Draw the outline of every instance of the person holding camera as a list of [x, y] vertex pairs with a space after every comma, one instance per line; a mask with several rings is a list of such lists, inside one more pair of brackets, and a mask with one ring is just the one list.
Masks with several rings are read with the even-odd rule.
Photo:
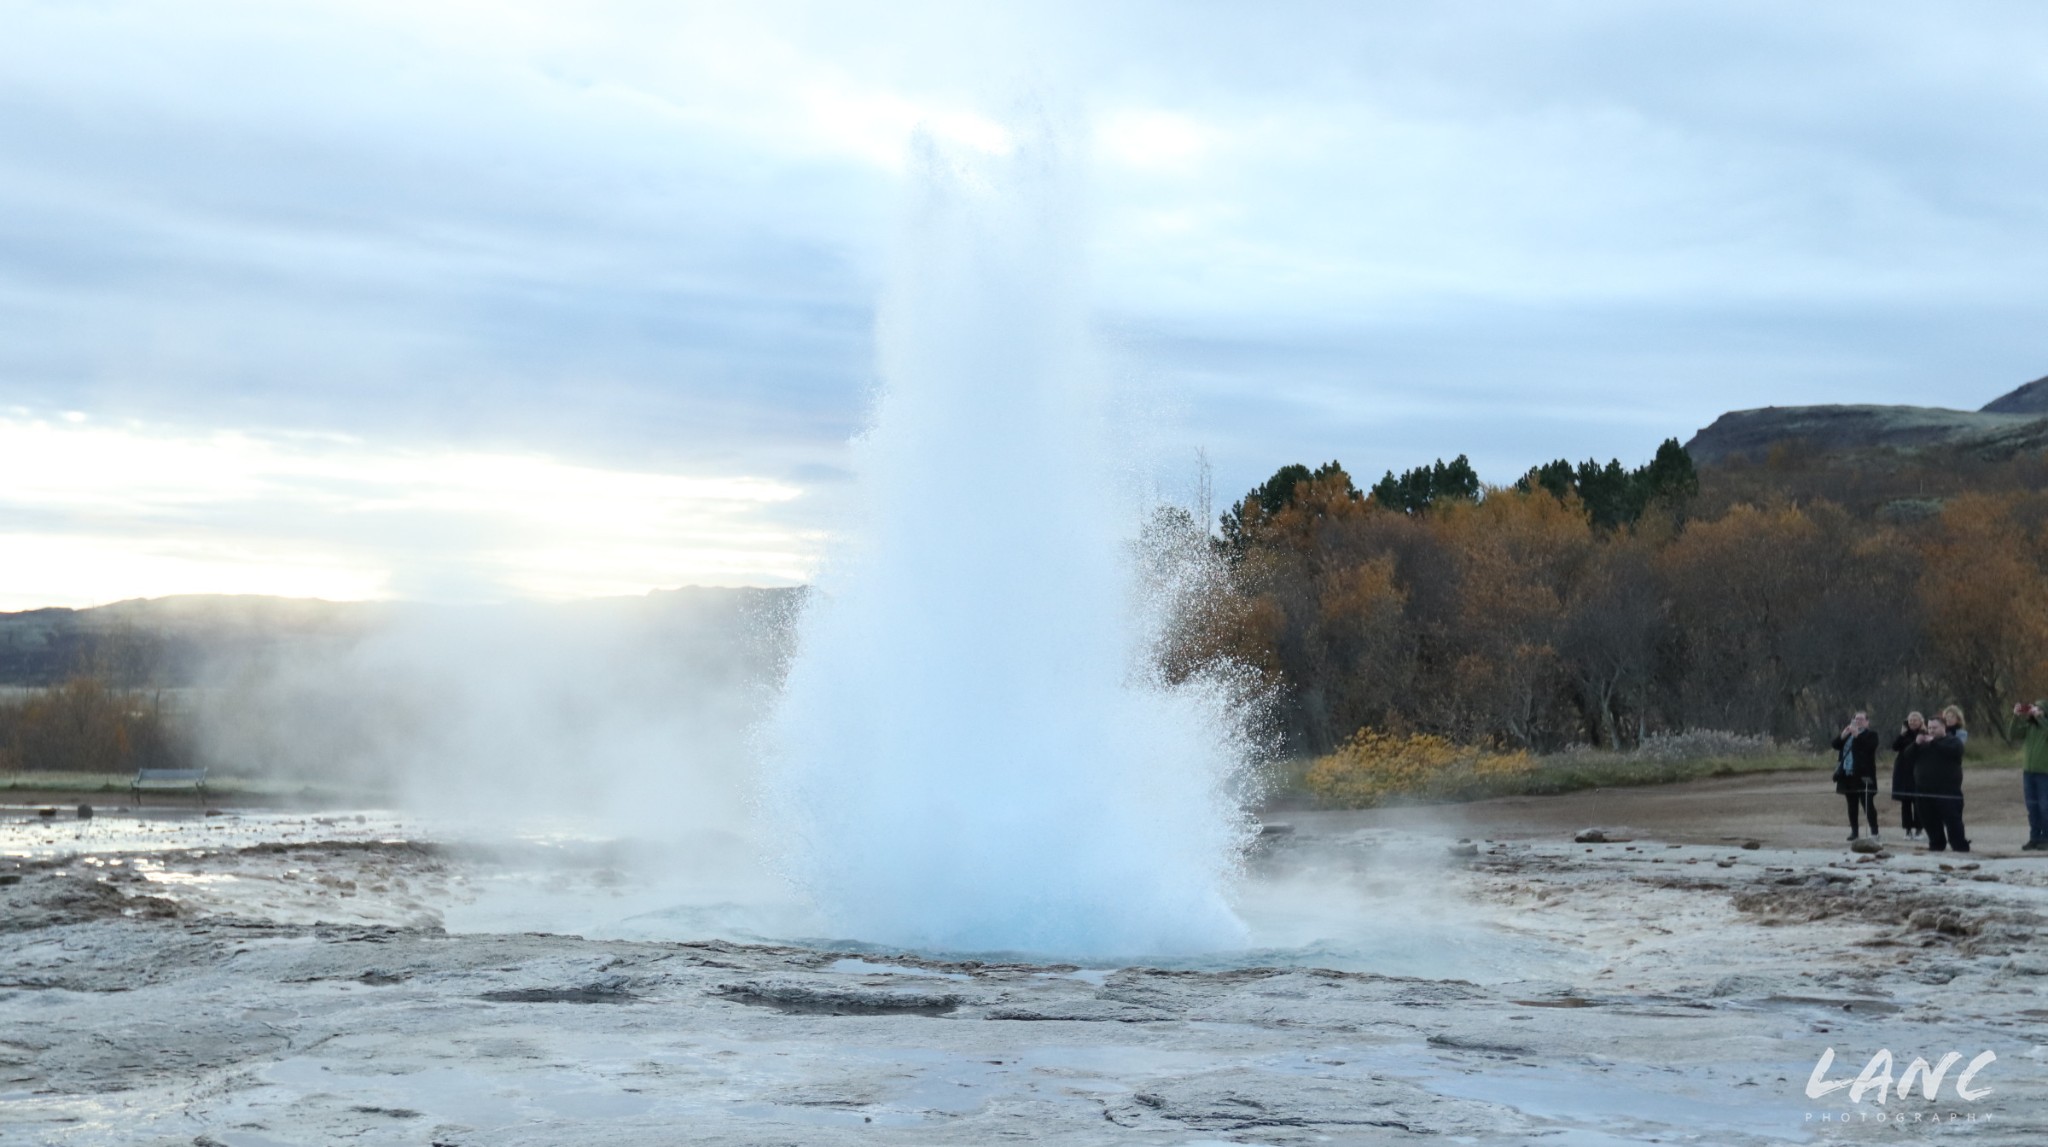
[[2024, 735], [2023, 798], [2028, 818], [2029, 838], [2023, 849], [2029, 851], [2048, 851], [2048, 700], [2037, 700], [2031, 703], [2017, 703], [2012, 710]]
[[1898, 734], [1894, 737], [1891, 747], [1895, 755], [1891, 784], [1892, 799], [1899, 804], [1901, 826], [1909, 840], [1921, 836], [1922, 829], [1915, 801], [1917, 789], [1913, 759], [1917, 750], [1918, 738], [1925, 728], [1925, 720], [1921, 712], [1915, 711], [1908, 715]]
[[1949, 731], [1942, 716], [1927, 719], [1927, 728], [1917, 739], [1914, 768], [1920, 794], [1916, 803], [1930, 852], [1970, 852], [1970, 846], [1963, 823], [1964, 798], [1962, 791], [1964, 740]]
[[1879, 741], [1878, 733], [1869, 727], [1867, 713], [1858, 711], [1831, 744], [1839, 756], [1834, 778], [1837, 791], [1846, 797], [1850, 829], [1849, 840], [1853, 842], [1859, 835], [1859, 811], [1867, 817], [1872, 837], [1878, 836], [1879, 827], [1875, 801], [1876, 783], [1876, 753]]

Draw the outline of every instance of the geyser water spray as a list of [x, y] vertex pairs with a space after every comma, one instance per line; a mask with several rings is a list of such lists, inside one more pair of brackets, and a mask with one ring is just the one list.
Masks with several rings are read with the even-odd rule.
[[950, 153], [925, 140], [916, 148], [917, 196], [879, 330], [881, 380], [868, 432], [855, 444], [861, 515], [817, 582], [771, 736], [771, 806], [788, 838], [788, 866], [839, 938], [948, 951], [1008, 951], [1086, 957], [1187, 953], [1239, 946], [1243, 932], [1225, 897], [1249, 825], [1230, 791], [1245, 745], [1222, 688], [1196, 681], [1169, 688], [1148, 665], [1157, 611], [1134, 599], [1130, 552], [1137, 517], [1117, 489], [1115, 458], [1081, 304], [1073, 187], [1054, 136], [1022, 139], [1004, 153]]

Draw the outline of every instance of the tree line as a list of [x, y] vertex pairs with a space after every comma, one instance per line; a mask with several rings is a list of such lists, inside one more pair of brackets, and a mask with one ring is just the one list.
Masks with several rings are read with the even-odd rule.
[[108, 673], [79, 673], [54, 686], [15, 691], [0, 697], [0, 772], [27, 770], [84, 773], [119, 773], [141, 768], [190, 768], [193, 756], [189, 730], [166, 708], [162, 692], [110, 686]]
[[[1706, 727], [1799, 740], [1823, 739], [1855, 707], [1890, 715], [1956, 701], [1979, 727], [2002, 733], [2011, 701], [2048, 683], [2048, 494], [2035, 481], [2042, 459], [2013, 459], [1973, 470], [1972, 490], [1949, 483], [1933, 499], [1852, 465], [1695, 467], [1674, 439], [1644, 465], [1550, 462], [1506, 487], [1483, 487], [1464, 457], [1392, 475], [1362, 492], [1339, 463], [1285, 467], [1230, 507], [1213, 547], [1224, 569], [1222, 594], [1175, 634], [1168, 671], [1187, 674], [1219, 660], [1250, 667], [1268, 683], [1278, 732], [1292, 753], [1326, 754], [1363, 728], [1436, 734], [1468, 742], [1545, 752], [1580, 742], [1621, 749], [1654, 732]], [[1825, 474], [1829, 487], [1882, 494], [1841, 500], [1802, 486], [1798, 475]]]
[[180, 668], [173, 641], [125, 624], [86, 632], [43, 633], [35, 644], [14, 639], [0, 643], [0, 674], [21, 669], [30, 684], [0, 684], [0, 773], [23, 770], [88, 773], [119, 773], [141, 768], [184, 768], [193, 764], [192, 735], [173, 705], [168, 705], [163, 680]]

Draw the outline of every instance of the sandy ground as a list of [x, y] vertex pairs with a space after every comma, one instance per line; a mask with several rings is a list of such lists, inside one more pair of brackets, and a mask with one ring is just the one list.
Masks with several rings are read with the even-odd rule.
[[[1356, 813], [1290, 812], [1285, 819], [1306, 823], [1334, 817], [1340, 822], [1393, 827], [1417, 822], [1510, 839], [1550, 837], [1592, 825], [1625, 827], [1666, 841], [1707, 844], [1754, 839], [1773, 846], [1827, 849], [1844, 844], [1848, 829], [1845, 799], [1834, 793], [1825, 762], [1808, 773], [1767, 773], [1715, 778], [1683, 784], [1592, 790], [1549, 797], [1514, 797], [1423, 808], [1389, 808]], [[2028, 835], [2018, 767], [1970, 769], [1965, 814], [1974, 852], [1995, 856], [2019, 856]], [[1881, 794], [1878, 804], [1882, 837], [1899, 846], [1899, 806]]]
[[[1768, 776], [1423, 810], [1294, 814], [1251, 864], [1242, 909], [1274, 948], [1186, 966], [1081, 967], [699, 939], [581, 938], [556, 931], [474, 931], [477, 921], [511, 921], [543, 886], [566, 903], [632, 905], [638, 881], [618, 850], [496, 851], [386, 815], [39, 819], [19, 808], [0, 812], [0, 1142], [11, 1144], [508, 1144], [1146, 1142], [1552, 1144], [1850, 1142], [2038, 1143], [2048, 1131], [2048, 857], [2010, 853], [2019, 835], [1981, 777], [1972, 792], [1977, 855], [1851, 854], [1832, 825], [1841, 802], [1807, 778]], [[1935, 1099], [1805, 1095], [1817, 1058], [1834, 1049], [1830, 1080], [1850, 1079], [1881, 1049], [1906, 1063], [1960, 1052]], [[1978, 1099], [1958, 1098], [1955, 1077], [1985, 1050], [1997, 1055], [1972, 1080]], [[1602, 825], [1613, 843], [1574, 844], [1572, 830]]]

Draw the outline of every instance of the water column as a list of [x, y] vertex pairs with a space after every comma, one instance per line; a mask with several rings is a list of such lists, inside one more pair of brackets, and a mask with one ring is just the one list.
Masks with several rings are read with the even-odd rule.
[[1228, 790], [1243, 749], [1221, 689], [1160, 683], [1145, 664], [1151, 611], [1133, 596], [1128, 544], [1137, 527], [1128, 503], [1114, 494], [1115, 444], [1105, 425], [1103, 374], [1094, 363], [1079, 284], [1078, 196], [1056, 136], [1024, 133], [1000, 151], [950, 150], [922, 140], [915, 150], [912, 204], [878, 329], [881, 387], [855, 453], [860, 509], [817, 582], [772, 735], [771, 807], [787, 848], [786, 866], [840, 938], [947, 951], [1012, 951], [1080, 957], [1178, 953], [1234, 946], [1243, 933], [1225, 898], [1247, 825]]

